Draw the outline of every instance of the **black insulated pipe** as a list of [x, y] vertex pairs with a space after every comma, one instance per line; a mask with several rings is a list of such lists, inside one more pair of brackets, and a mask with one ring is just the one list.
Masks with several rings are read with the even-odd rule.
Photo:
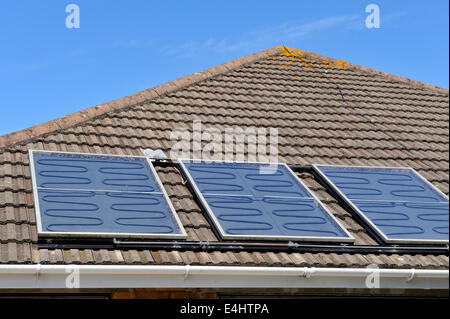
[[310, 244], [306, 244], [278, 242], [223, 242], [217, 241], [211, 242], [165, 241], [134, 241], [114, 239], [112, 240], [100, 240], [93, 241], [89, 239], [81, 240], [71, 239], [61, 240], [56, 239], [43, 241], [38, 243], [39, 249], [121, 249], [128, 250], [132, 249], [139, 250], [167, 250], [209, 252], [217, 251], [222, 252], [232, 251], [237, 252], [244, 251], [302, 253], [336, 253], [341, 254], [345, 253], [352, 254], [407, 254], [414, 255], [418, 254], [435, 255], [449, 255], [449, 248], [441, 246], [431, 247], [399, 246], [366, 246], [344, 245]]

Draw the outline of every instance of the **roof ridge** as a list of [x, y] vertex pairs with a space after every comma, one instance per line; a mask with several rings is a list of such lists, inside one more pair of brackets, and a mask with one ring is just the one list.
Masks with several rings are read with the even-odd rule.
[[449, 95], [449, 90], [428, 84], [372, 69], [347, 62], [306, 51], [290, 48], [283, 46], [278, 46], [245, 56], [206, 70], [182, 77], [164, 84], [121, 98], [86, 109], [79, 111], [51, 121], [4, 135], [0, 137], [0, 150], [12, 145], [30, 140], [43, 135], [65, 129], [85, 122], [108, 113], [124, 109], [167, 94], [219, 75], [226, 73], [246, 64], [255, 62], [264, 58], [275, 55], [282, 54], [288, 57], [303, 56], [307, 56], [331, 63], [338, 67], [346, 69], [354, 69], [384, 77], [389, 79], [425, 89], [431, 90]]
[[121, 98], [76, 112], [51, 121], [4, 135], [0, 137], [0, 150], [12, 145], [22, 142], [28, 141], [36, 137], [77, 125], [110, 112], [124, 109], [152, 99], [178, 90], [219, 75], [226, 73], [243, 65], [257, 61], [271, 55], [280, 54], [279, 49], [274, 47], [236, 59], [200, 72], [185, 76], [158, 86]]
[[401, 82], [425, 89], [436, 91], [448, 95], [450, 91], [444, 88], [403, 77], [399, 76], [389, 73], [350, 63], [318, 54], [307, 51], [301, 50], [296, 49], [283, 46], [275, 47], [278, 49], [286, 56], [298, 55], [309, 56], [321, 60], [334, 63], [338, 67], [346, 69], [347, 68], [375, 74], [392, 80]]

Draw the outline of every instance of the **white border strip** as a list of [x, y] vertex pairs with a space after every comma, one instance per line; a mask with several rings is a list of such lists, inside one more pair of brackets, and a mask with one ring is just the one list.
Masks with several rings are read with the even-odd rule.
[[284, 166], [287, 170], [301, 186], [303, 186], [307, 192], [311, 195], [311, 200], [315, 200], [316, 202], [324, 211], [336, 224], [335, 226], [345, 233], [349, 237], [329, 237], [285, 236], [275, 236], [253, 235], [232, 235], [226, 234], [219, 221], [208, 204], [193, 178], [186, 167], [183, 161], [190, 161], [196, 163], [207, 162], [229, 164], [243, 163], [244, 164], [250, 164], [269, 165], [275, 163], [253, 162], [238, 162], [216, 161], [210, 160], [210, 161], [191, 159], [179, 159], [178, 162], [182, 168], [184, 173], [193, 187], [195, 191], [213, 222], [215, 226], [219, 231], [222, 239], [229, 240], [264, 240], [287, 241], [335, 242], [346, 243], [353, 243], [355, 239], [342, 225], [337, 219], [309, 189], [297, 175], [289, 168], [287, 164], [282, 163], [274, 164]]
[[[71, 287], [66, 286], [71, 274], [79, 275], [79, 286], [74, 288], [314, 288], [325, 289], [336, 288], [377, 290], [378, 289], [432, 289], [449, 290], [449, 270], [387, 269], [343, 268], [245, 267], [187, 266], [136, 266], [114, 265], [37, 265], [0, 265], [0, 289], [49, 289], [66, 288], [69, 293]], [[369, 289], [368, 284], [373, 276], [379, 276], [379, 287]]]
[[[47, 238], [70, 238], [118, 238], [173, 239], [187, 239], [187, 234], [176, 211], [173, 206], [167, 193], [151, 161], [146, 156], [114, 155], [87, 153], [65, 152], [59, 151], [35, 150], [29, 150], [30, 169], [33, 191], [33, 196], [36, 220], [38, 235]], [[157, 184], [162, 192], [146, 193], [160, 195], [162, 194], [172, 215], [176, 225], [180, 229], [180, 234], [162, 234], [140, 233], [122, 233], [100, 232], [51, 232], [43, 231], [40, 207], [39, 204], [38, 189], [36, 179], [36, 174], [34, 162], [34, 153], [70, 154], [79, 155], [105, 157], [131, 158], [144, 159], [149, 167]]]
[[415, 174], [434, 190], [448, 200], [448, 197], [428, 181], [413, 168], [405, 167], [360, 166], [340, 165], [316, 164], [312, 165], [314, 169], [341, 198], [357, 212], [360, 217], [363, 218], [366, 223], [388, 244], [399, 244], [403, 243], [408, 244], [408, 243], [415, 244], [448, 244], [450, 240], [426, 240], [404, 239], [392, 239], [386, 236], [384, 232], [373, 223], [342, 191], [322, 172], [321, 167], [351, 168], [381, 169], [391, 169], [411, 171]]

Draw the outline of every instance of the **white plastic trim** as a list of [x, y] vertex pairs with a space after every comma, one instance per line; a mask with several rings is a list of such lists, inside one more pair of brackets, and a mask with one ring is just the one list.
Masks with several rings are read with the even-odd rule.
[[33, 289], [66, 288], [66, 279], [68, 275], [68, 269], [80, 271], [80, 284], [78, 288], [153, 288], [157, 287], [170, 288], [341, 288], [362, 289], [367, 288], [366, 279], [375, 273], [380, 276], [380, 288], [391, 289], [449, 289], [449, 270], [382, 269], [356, 268], [324, 268], [240, 267], [190, 266], [151, 266], [97, 265], [37, 265], [0, 265], [0, 289]]

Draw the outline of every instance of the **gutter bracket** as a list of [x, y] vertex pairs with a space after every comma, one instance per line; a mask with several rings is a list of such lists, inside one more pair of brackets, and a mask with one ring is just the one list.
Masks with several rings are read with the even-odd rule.
[[411, 274], [407, 277], [406, 282], [411, 282], [415, 277], [416, 273], [415, 269], [412, 269]]
[[315, 272], [315, 268], [306, 268], [305, 271], [305, 277], [308, 279], [310, 279]]
[[39, 280], [41, 273], [41, 265], [40, 263], [35, 267], [37, 267], [36, 272], [36, 281], [40, 281]]
[[186, 265], [185, 268], [184, 280], [185, 282], [188, 278], [190, 274], [190, 265]]
[[204, 250], [208, 248], [209, 248], [210, 244], [208, 241], [200, 241], [199, 243], [200, 247]]

